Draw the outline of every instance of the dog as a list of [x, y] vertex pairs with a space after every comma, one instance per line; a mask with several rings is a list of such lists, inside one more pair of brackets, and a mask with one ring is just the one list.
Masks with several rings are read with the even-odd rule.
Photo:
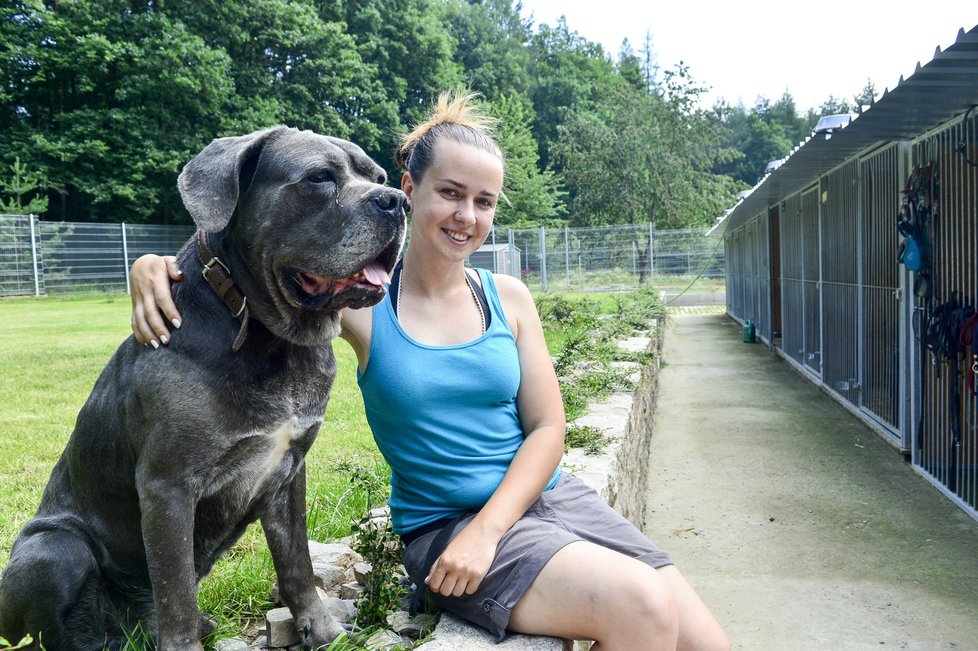
[[386, 172], [352, 142], [285, 127], [275, 127], [243, 136], [216, 139], [182, 169], [178, 182], [181, 196], [199, 231], [177, 254], [185, 279], [172, 287], [184, 321], [170, 344], [155, 351], [129, 338], [117, 349], [98, 379], [44, 491], [38, 511], [18, 535], [0, 583], [0, 635], [15, 642], [27, 633], [47, 649], [119, 649], [132, 631], [150, 632], [159, 650], [201, 650], [202, 620], [196, 602], [197, 584], [253, 521], [260, 519], [274, 563], [283, 602], [290, 608], [304, 649], [326, 645], [345, 629], [328, 615], [316, 591], [306, 535], [304, 458], [320, 428], [336, 367], [330, 341], [340, 333], [340, 309], [371, 306], [381, 300], [404, 239], [406, 196], [386, 186]]

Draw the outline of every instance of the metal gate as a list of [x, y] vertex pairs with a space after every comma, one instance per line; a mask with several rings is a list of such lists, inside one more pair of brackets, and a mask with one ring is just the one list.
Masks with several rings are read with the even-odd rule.
[[901, 352], [905, 350], [905, 333], [901, 329], [901, 301], [900, 276], [897, 259], [898, 237], [894, 222], [899, 210], [900, 147], [895, 144], [861, 160], [860, 168], [862, 212], [860, 240], [861, 332], [859, 339], [862, 349], [860, 357], [862, 387], [859, 406], [869, 415], [886, 426], [886, 431], [902, 445], [909, 445], [909, 440], [903, 440], [901, 422], [905, 420], [900, 399], [902, 386]]
[[813, 188], [798, 194], [793, 195], [782, 202], [780, 219], [782, 315], [783, 322], [782, 352], [817, 375], [821, 376], [821, 339], [820, 244], [818, 198], [818, 188]]
[[[956, 300], [961, 305], [978, 306], [978, 166], [978, 119], [970, 110], [963, 120], [957, 120], [935, 133], [915, 143], [912, 149], [912, 163], [917, 166], [934, 165], [937, 181], [934, 188], [936, 209], [928, 227], [932, 253], [930, 300], [918, 302], [918, 314], [933, 314], [940, 305]], [[978, 359], [972, 356], [976, 349], [973, 344], [970, 348], [961, 347], [952, 355], [936, 354], [921, 346], [915, 380], [920, 387], [922, 413], [914, 432], [913, 463], [951, 497], [972, 510], [978, 508], [978, 431], [976, 413], [978, 401], [968, 388], [978, 381]], [[917, 325], [918, 337], [925, 326]]]
[[855, 405], [859, 404], [860, 380], [857, 355], [859, 332], [858, 307], [858, 268], [859, 252], [857, 163], [852, 161], [834, 170], [820, 181], [821, 204], [822, 300], [824, 323], [832, 326], [824, 331], [821, 351], [823, 382], [848, 402]]

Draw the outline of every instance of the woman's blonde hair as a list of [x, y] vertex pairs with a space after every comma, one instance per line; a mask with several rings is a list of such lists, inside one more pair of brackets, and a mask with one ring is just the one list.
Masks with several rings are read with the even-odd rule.
[[464, 93], [460, 91], [449, 91], [441, 94], [431, 108], [427, 119], [401, 138], [394, 152], [394, 161], [400, 169], [410, 174], [416, 182], [420, 181], [425, 172], [432, 162], [435, 145], [443, 138], [456, 143], [474, 146], [495, 155], [504, 163], [504, 156], [494, 137], [493, 133], [498, 121], [484, 112], [476, 99], [479, 93]]

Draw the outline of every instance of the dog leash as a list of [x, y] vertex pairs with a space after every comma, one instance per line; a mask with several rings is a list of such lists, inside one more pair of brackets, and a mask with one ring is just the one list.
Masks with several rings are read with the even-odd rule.
[[202, 230], [197, 230], [197, 255], [203, 266], [202, 275], [218, 296], [231, 311], [235, 318], [240, 318], [241, 324], [239, 331], [232, 345], [232, 350], [236, 352], [240, 349], [247, 335], [249, 312], [247, 305], [247, 299], [236, 285], [231, 275], [230, 269], [214, 254], [209, 245], [207, 233]]

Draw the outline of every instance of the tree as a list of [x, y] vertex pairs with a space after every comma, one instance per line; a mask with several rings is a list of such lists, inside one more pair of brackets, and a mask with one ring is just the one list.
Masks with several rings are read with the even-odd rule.
[[231, 87], [227, 80], [228, 60], [178, 23], [155, 11], [134, 11], [129, 2], [79, 0], [67, 4], [22, 3], [0, 15], [3, 34], [10, 37], [2, 56], [8, 98], [0, 131], [0, 151], [19, 154], [57, 191], [56, 215], [93, 218], [97, 216], [136, 221], [148, 219], [173, 197], [176, 173], [192, 147], [219, 123]]
[[531, 42], [531, 58], [530, 75], [534, 81], [529, 93], [537, 116], [533, 124], [533, 133], [539, 144], [541, 167], [553, 169], [559, 176], [562, 162], [550, 152], [558, 138], [560, 126], [564, 123], [567, 112], [575, 108], [605, 103], [609, 99], [602, 95], [602, 90], [613, 82], [615, 75], [613, 64], [600, 45], [588, 41], [568, 28], [562, 17], [554, 27], [540, 25]]
[[439, 5], [443, 14], [443, 21], [449, 33], [455, 40], [454, 60], [463, 71], [466, 85], [491, 100], [510, 94], [527, 94], [531, 83], [529, 72], [531, 55], [528, 46], [530, 38], [530, 23], [520, 16], [518, 3], [514, 6], [510, 0], [487, 0], [468, 2], [444, 2]]
[[581, 225], [642, 223], [654, 218], [659, 228], [683, 228], [714, 223], [724, 207], [733, 203], [735, 189], [731, 179], [713, 174], [713, 165], [731, 154], [720, 145], [720, 121], [716, 114], [695, 109], [697, 88], [683, 66], [666, 73], [663, 96], [644, 94], [618, 79], [600, 90], [607, 100], [601, 104], [572, 109], [560, 130], [560, 138], [555, 148], [562, 166], [564, 179], [570, 191], [572, 223]]
[[622, 43], [619, 51], [618, 60], [615, 68], [618, 75], [630, 85], [637, 90], [648, 92], [649, 87], [641, 59], [634, 52], [627, 38]]
[[862, 112], [863, 107], [868, 107], [874, 103], [876, 98], [877, 93], [875, 85], [871, 79], [867, 78], [866, 84], [860, 92], [854, 96], [854, 108], [856, 112]]
[[363, 120], [364, 133], [354, 132], [349, 135], [380, 163], [393, 171], [391, 153], [395, 136], [423, 118], [432, 99], [445, 90], [458, 86], [462, 79], [462, 69], [454, 60], [454, 44], [437, 5], [433, 0], [358, 0], [354, 2], [331, 2], [332, 10], [323, 9], [320, 16], [335, 25], [337, 33], [353, 40], [358, 58], [369, 67], [371, 78], [350, 79], [345, 91], [354, 96], [361, 95], [362, 89], [372, 87], [373, 91], [357, 99], [354, 116]]
[[21, 162], [19, 158], [15, 158], [14, 162], [10, 167], [12, 177], [8, 180], [0, 178], [0, 191], [9, 197], [6, 201], [0, 195], [0, 214], [22, 215], [43, 213], [47, 210], [48, 198], [44, 196], [34, 196], [26, 198], [44, 186], [44, 181], [37, 173], [29, 171]]
[[499, 119], [498, 140], [505, 157], [505, 197], [497, 209], [497, 223], [521, 228], [544, 224], [558, 219], [565, 211], [562, 201], [563, 194], [553, 173], [549, 170], [539, 168], [536, 142], [529, 127], [532, 122], [532, 107], [528, 98], [522, 95], [503, 95], [491, 103], [491, 113]]

